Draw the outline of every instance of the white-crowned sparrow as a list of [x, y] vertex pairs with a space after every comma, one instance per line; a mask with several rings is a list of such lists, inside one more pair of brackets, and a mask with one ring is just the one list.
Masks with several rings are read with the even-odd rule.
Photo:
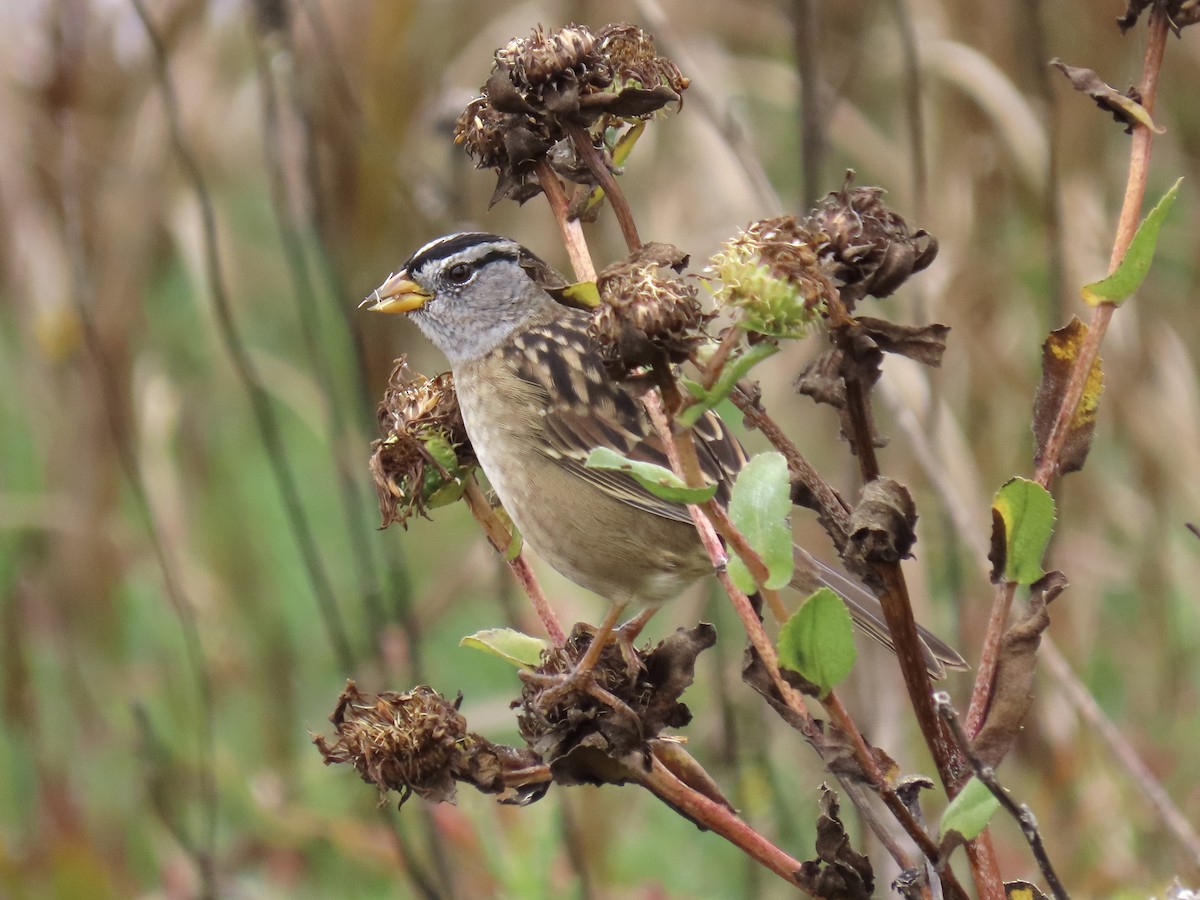
[[[490, 233], [453, 233], [424, 245], [368, 299], [374, 311], [407, 313], [450, 361], [463, 420], [477, 459], [508, 514], [535, 552], [570, 580], [611, 600], [610, 625], [625, 605], [657, 605], [675, 596], [691, 582], [713, 571], [686, 507], [658, 498], [621, 471], [587, 468], [584, 461], [592, 449], [604, 445], [629, 458], [667, 464], [662, 445], [634, 390], [607, 375], [598, 347], [588, 333], [590, 313], [560, 304], [530, 277], [521, 262], [537, 258], [513, 241]], [[892, 645], [878, 600], [861, 585], [797, 549], [796, 587], [808, 590], [825, 583], [842, 596], [859, 628], [888, 647]], [[727, 503], [731, 483], [748, 457], [716, 413], [708, 413], [695, 427], [696, 448], [705, 477], [719, 485], [717, 499]], [[946, 667], [966, 667], [959, 653], [922, 628], [928, 670], [939, 677]]]

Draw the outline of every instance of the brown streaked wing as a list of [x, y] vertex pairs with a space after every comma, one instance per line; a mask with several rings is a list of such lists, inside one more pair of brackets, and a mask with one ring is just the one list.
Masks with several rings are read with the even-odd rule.
[[[545, 397], [544, 424], [548, 454], [585, 481], [599, 487], [615, 499], [664, 518], [680, 521], [691, 521], [685, 506], [655, 497], [630, 476], [619, 471], [588, 468], [583, 464], [592, 448], [606, 447], [631, 459], [670, 467], [661, 441], [634, 392], [606, 375], [599, 353], [587, 335], [588, 313], [560, 309], [556, 319], [530, 327], [518, 340], [517, 374], [525, 381], [540, 388]], [[707, 480], [718, 484], [717, 501], [727, 505], [732, 481], [747, 459], [742, 446], [715, 413], [708, 412], [693, 429], [701, 469]], [[549, 356], [561, 357], [551, 364]]]

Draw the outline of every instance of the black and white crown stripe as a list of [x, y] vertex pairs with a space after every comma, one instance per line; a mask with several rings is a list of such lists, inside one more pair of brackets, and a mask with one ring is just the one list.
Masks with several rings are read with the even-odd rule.
[[402, 270], [414, 274], [451, 259], [456, 263], [466, 263], [478, 268], [496, 259], [517, 260], [522, 252], [520, 245], [509, 239], [487, 232], [461, 232], [444, 236], [431, 241], [416, 251], [402, 266]]

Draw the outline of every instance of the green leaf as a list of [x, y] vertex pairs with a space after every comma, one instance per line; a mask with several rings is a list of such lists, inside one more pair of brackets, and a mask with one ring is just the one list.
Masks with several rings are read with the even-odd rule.
[[704, 503], [715, 495], [717, 488], [716, 484], [691, 489], [682, 479], [666, 468], [650, 463], [631, 460], [607, 447], [597, 447], [591, 451], [585, 463], [586, 467], [627, 472], [643, 487], [655, 496], [668, 501], [683, 504], [695, 504]]
[[677, 419], [682, 426], [691, 427], [709, 410], [715, 407], [729, 396], [739, 380], [746, 376], [754, 366], [779, 351], [779, 346], [775, 343], [764, 341], [755, 344], [737, 353], [727, 360], [712, 388], [706, 391], [699, 383], [684, 378], [684, 386], [700, 401], [682, 410]]
[[1047, 490], [1034, 482], [1023, 478], [1013, 478], [997, 492], [993, 504], [993, 545], [991, 557], [994, 566], [993, 579], [1001, 573], [1004, 580], [1031, 585], [1043, 575], [1041, 564], [1045, 549], [1053, 532], [1056, 514], [1054, 498]]
[[[427, 507], [431, 509], [447, 505], [460, 499], [465, 489], [467, 476], [471, 471], [460, 466], [454, 446], [447, 437], [439, 432], [431, 432], [422, 436], [424, 446], [438, 466], [426, 466], [424, 473], [422, 486], [423, 498]], [[438, 467], [443, 468], [449, 477], [445, 479]]]
[[1160, 229], [1178, 194], [1183, 178], [1177, 180], [1140, 224], [1125, 255], [1114, 272], [1100, 281], [1086, 285], [1081, 290], [1081, 295], [1086, 302], [1094, 306], [1104, 303], [1119, 304], [1132, 295], [1140, 287], [1150, 267], [1155, 250]]
[[850, 672], [856, 659], [852, 620], [844, 603], [836, 593], [827, 587], [822, 587], [811, 595], [781, 628], [778, 643], [779, 665], [795, 671], [818, 687], [823, 697]]
[[[635, 145], [645, 129], [646, 121], [638, 121], [630, 128], [621, 134], [611, 152], [614, 167], [621, 167], [625, 165], [630, 156]], [[596, 186], [590, 193], [585, 206], [585, 212], [591, 212], [602, 200], [604, 196], [604, 190]]]
[[943, 836], [952, 831], [958, 832], [965, 840], [972, 840], [983, 831], [991, 817], [1000, 806], [999, 800], [994, 796], [990, 789], [973, 776], [947, 807], [942, 817], [941, 832]]
[[485, 629], [461, 638], [460, 646], [478, 649], [499, 657], [519, 667], [532, 669], [539, 665], [543, 651], [549, 647], [545, 641], [509, 628]]
[[560, 290], [561, 296], [571, 304], [583, 309], [591, 309], [600, 305], [601, 300], [596, 281], [583, 281], [571, 284]]
[[[791, 507], [791, 486], [785, 457], [777, 451], [757, 455], [741, 470], [734, 485], [728, 511], [730, 519], [767, 566], [770, 575], [762, 587], [774, 589], [786, 586], [791, 579], [793, 566], [792, 537], [788, 517]], [[729, 560], [728, 571], [735, 584], [744, 592], [751, 593], [758, 589], [758, 585], [741, 559], [735, 556]]]

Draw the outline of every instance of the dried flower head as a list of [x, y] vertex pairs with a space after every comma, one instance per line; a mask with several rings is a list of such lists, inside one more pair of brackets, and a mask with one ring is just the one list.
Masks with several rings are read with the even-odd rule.
[[680, 271], [686, 266], [687, 256], [671, 245], [651, 243], [644, 246], [628, 259], [605, 269], [596, 280], [601, 302], [594, 312], [589, 332], [601, 347], [605, 367], [611, 377], [621, 379], [642, 368], [684, 362], [704, 339], [703, 328], [713, 315], [704, 312], [698, 300], [696, 284], [684, 278], [665, 277], [660, 273], [665, 267]]
[[409, 374], [405, 358], [401, 358], [393, 369], [378, 415], [382, 438], [373, 442], [370, 466], [379, 499], [383, 527], [395, 521], [404, 524], [414, 514], [452, 502], [460, 497], [470, 470], [476, 463], [460, 414], [451, 376], [448, 372], [431, 379]]
[[726, 243], [713, 259], [709, 271], [719, 283], [713, 293], [719, 304], [739, 310], [738, 325], [744, 329], [777, 338], [802, 338], [821, 320], [827, 301], [835, 292], [828, 266], [822, 261], [813, 245], [813, 235], [791, 215], [753, 223]]
[[579, 129], [589, 130], [591, 139], [609, 152], [617, 137], [611, 132], [623, 123], [646, 119], [671, 102], [677, 102], [688, 83], [673, 63], [655, 54], [652, 37], [631, 25], [608, 25], [595, 33], [579, 24], [552, 31], [537, 27], [528, 37], [515, 38], [496, 51], [493, 70], [479, 97], [471, 102], [456, 122], [455, 141], [464, 145], [479, 167], [496, 169], [499, 181], [492, 202], [506, 196], [522, 201], [540, 190], [533, 169], [545, 158], [563, 177], [590, 183], [571, 153], [553, 153], [554, 147]]
[[458, 710], [458, 702], [449, 703], [430, 687], [418, 686], [408, 693], [386, 692], [376, 695], [359, 693], [353, 681], [348, 681], [330, 718], [338, 736], [331, 746], [319, 735], [313, 740], [328, 764], [351, 762], [364, 780], [379, 787], [381, 804], [388, 789], [402, 792], [401, 802], [414, 792], [431, 801], [453, 801], [455, 794], [455, 774], [466, 767], [467, 721]]
[[529, 749], [495, 744], [477, 734], [468, 732], [466, 720], [459, 711], [461, 695], [452, 704], [428, 686], [417, 686], [407, 693], [385, 692], [377, 695], [361, 693], [351, 679], [342, 691], [331, 717], [338, 737], [331, 745], [320, 735], [313, 739], [327, 764], [351, 763], [365, 782], [378, 786], [381, 806], [388, 790], [400, 791], [402, 804], [413, 792], [432, 802], [454, 802], [456, 782], [468, 783], [482, 792], [502, 795], [501, 802], [523, 805], [541, 798], [550, 784], [536, 754]]
[[627, 24], [611, 24], [600, 30], [600, 53], [613, 71], [614, 81], [619, 85], [649, 88], [664, 86], [681, 95], [690, 83], [673, 61], [657, 54], [653, 36], [638, 27]]
[[618, 711], [587, 692], [570, 692], [564, 697], [556, 694], [557, 677], [570, 672], [587, 649], [593, 637], [590, 626], [576, 625], [564, 646], [545, 653], [541, 666], [526, 681], [520, 703], [519, 728], [530, 749], [549, 764], [554, 780], [560, 784], [589, 783], [622, 783], [645, 768], [649, 761], [649, 744], [663, 729], [684, 727], [691, 719], [691, 712], [679, 698], [693, 680], [696, 657], [717, 641], [714, 627], [703, 623], [690, 629], [681, 628], [650, 650], [609, 644], [603, 650], [594, 672], [595, 683], [624, 704], [626, 710]]
[[937, 255], [937, 241], [923, 229], [911, 233], [906, 222], [882, 202], [883, 189], [876, 187], [851, 187], [852, 171], [841, 190], [830, 194], [809, 216], [804, 225], [813, 236], [815, 246], [823, 261], [831, 263], [833, 275], [839, 280], [842, 301], [850, 311], [857, 301], [867, 295], [882, 297], [890, 295], [913, 274], [927, 267]]
[[561, 29], [547, 33], [539, 24], [526, 38], [515, 38], [494, 53], [497, 67], [506, 69], [513, 84], [528, 91], [559, 79], [610, 81], [612, 77], [602, 68], [600, 55], [596, 52], [597, 42], [595, 35], [585, 26], [571, 24]]

